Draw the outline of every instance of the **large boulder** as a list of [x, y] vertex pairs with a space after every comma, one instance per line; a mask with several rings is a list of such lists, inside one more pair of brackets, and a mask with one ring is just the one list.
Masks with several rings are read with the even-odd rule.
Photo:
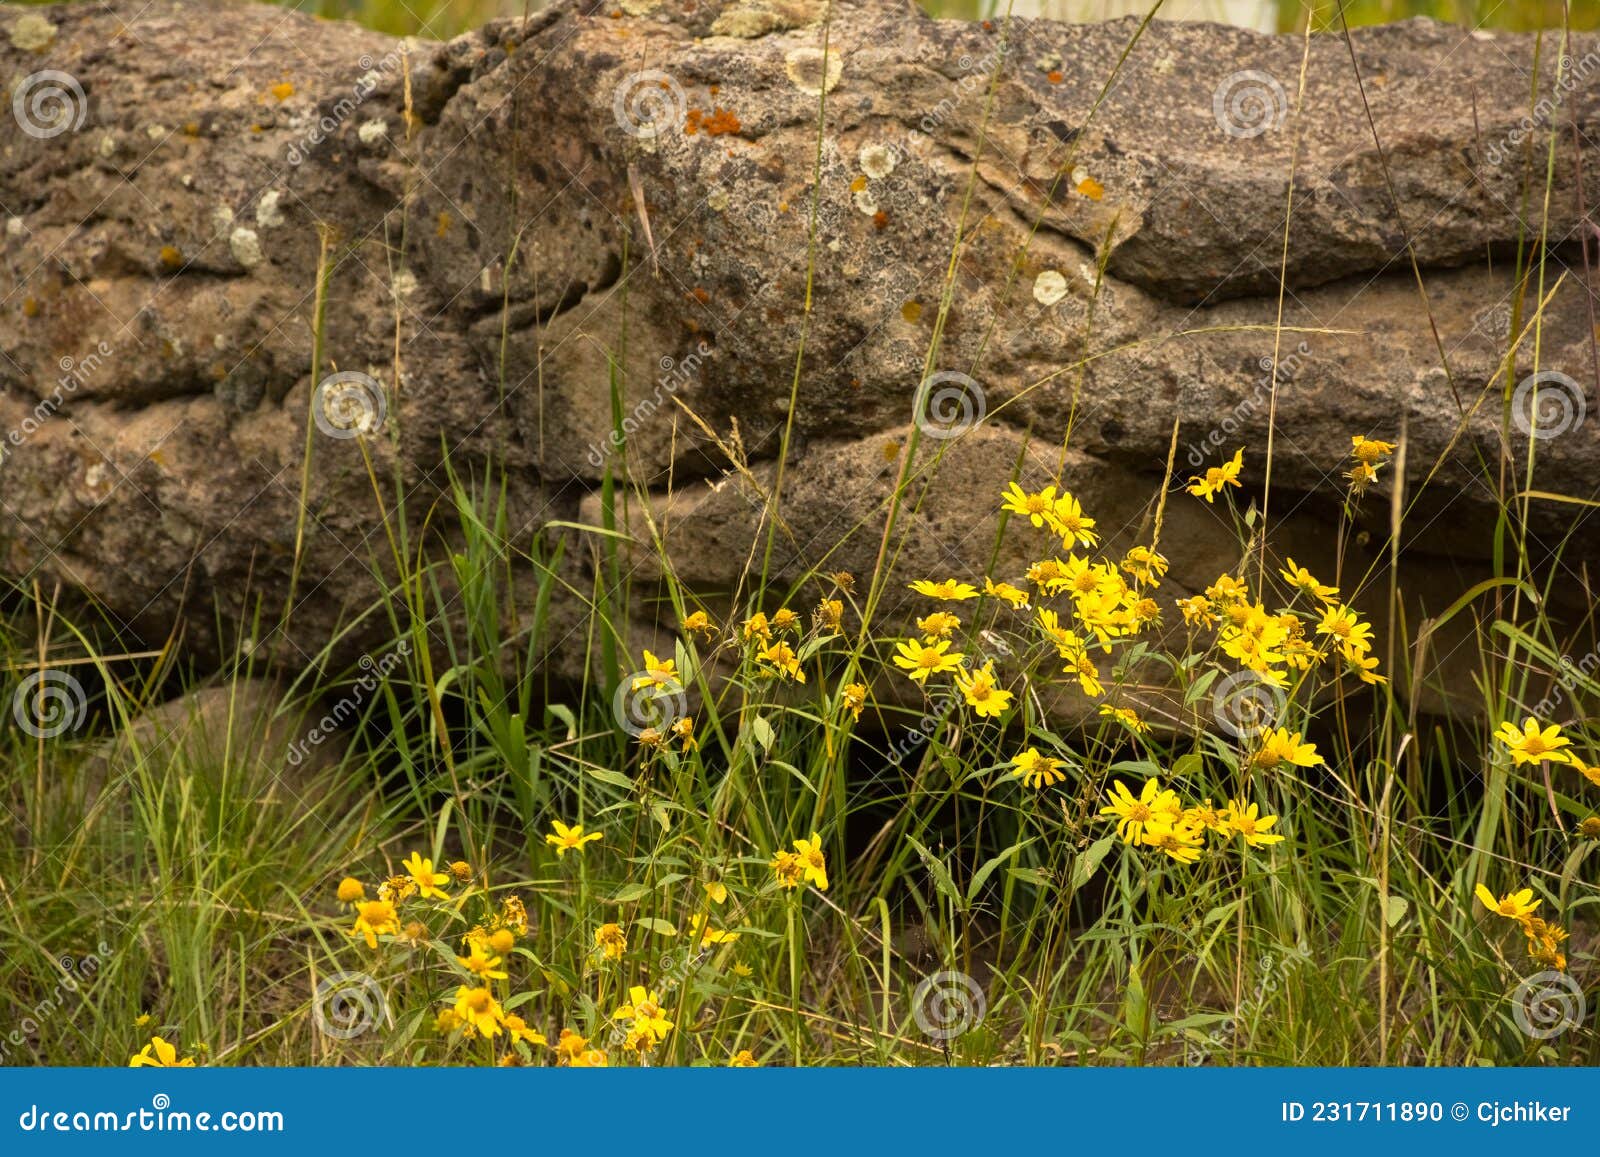
[[[265, 661], [294, 665], [328, 645], [352, 655], [389, 628], [380, 615], [351, 625], [394, 577], [397, 553], [452, 548], [447, 483], [504, 468], [509, 526], [521, 544], [549, 523], [597, 523], [603, 474], [621, 477], [618, 518], [640, 539], [628, 568], [647, 582], [660, 544], [691, 588], [730, 592], [760, 548], [787, 431], [774, 569], [787, 582], [810, 566], [870, 572], [914, 425], [922, 424], [911, 499], [901, 505], [886, 626], [907, 578], [986, 568], [999, 489], [1015, 468], [1029, 485], [1062, 473], [1119, 547], [1149, 520], [1176, 425], [1181, 476], [1247, 448], [1247, 481], [1258, 502], [1272, 416], [1269, 528], [1276, 549], [1331, 572], [1340, 520], [1355, 518], [1344, 574], [1357, 577], [1386, 561], [1392, 477], [1348, 513], [1340, 475], [1353, 433], [1406, 442], [1402, 588], [1435, 611], [1489, 571], [1495, 523], [1536, 449], [1532, 488], [1590, 498], [1597, 471], [1592, 245], [1578, 173], [1597, 158], [1599, 37], [1574, 35], [1566, 50], [1422, 21], [1307, 39], [1197, 24], [936, 21], [895, 0], [565, 3], [440, 44], [408, 42], [263, 6], [135, 1], [0, 10], [0, 68], [13, 108], [0, 141], [0, 431], [0, 569], [11, 578], [51, 577], [93, 596], [138, 637], [181, 631], [195, 656], [221, 658], [240, 631]], [[1173, 496], [1163, 538], [1179, 594], [1198, 590], [1239, 557], [1224, 509]], [[1539, 500], [1527, 512], [1539, 563], [1581, 509]], [[569, 587], [585, 591], [599, 537], [565, 527]], [[544, 642], [569, 660], [581, 603], [571, 600]], [[1015, 527], [997, 557], [1013, 572], [1039, 547]], [[1567, 541], [1564, 565], [1600, 561], [1594, 537]], [[1521, 383], [1543, 370], [1539, 407]]]

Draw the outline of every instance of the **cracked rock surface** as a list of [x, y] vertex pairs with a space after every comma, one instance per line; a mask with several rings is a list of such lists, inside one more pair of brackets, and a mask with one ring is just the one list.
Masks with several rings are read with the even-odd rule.
[[[144, 2], [32, 9], [0, 5], [0, 77], [33, 122], [5, 121], [0, 145], [0, 570], [92, 594], [133, 637], [159, 640], [178, 628], [195, 656], [218, 660], [243, 636], [277, 663], [293, 664], [327, 646], [356, 655], [385, 625], [355, 623], [396, 570], [384, 518], [404, 508], [412, 540], [450, 549], [433, 513], [449, 481], [505, 466], [509, 526], [523, 544], [550, 521], [597, 523], [603, 471], [625, 471], [635, 490], [620, 512], [642, 543], [625, 560], [640, 582], [658, 573], [643, 507], [684, 584], [709, 595], [735, 588], [758, 541], [804, 332], [776, 559], [779, 574], [872, 567], [936, 325], [944, 318], [936, 362], [977, 424], [962, 437], [921, 439], [898, 578], [981, 573], [991, 557], [998, 491], [1014, 466], [1030, 486], [1061, 470], [1118, 550], [1148, 521], [1177, 422], [1179, 475], [1215, 464], [1241, 444], [1258, 495], [1274, 393], [1273, 549], [1330, 574], [1350, 435], [1408, 440], [1404, 587], [1422, 612], [1437, 611], [1486, 573], [1500, 475], [1523, 478], [1529, 441], [1503, 438], [1505, 395], [1538, 368], [1566, 375], [1543, 387], [1534, 487], [1590, 499], [1600, 460], [1594, 334], [1578, 163], [1593, 177], [1600, 104], [1590, 77], [1600, 38], [1574, 36], [1563, 82], [1553, 52], [1538, 61], [1539, 92], [1560, 94], [1544, 124], [1528, 119], [1535, 42], [1417, 21], [1306, 41], [1208, 25], [1152, 24], [1118, 65], [1139, 24], [936, 22], [893, 0], [810, 1], [564, 3], [442, 43], [408, 42], [267, 7]], [[1238, 559], [1224, 514], [1180, 494], [1168, 502], [1163, 541], [1176, 594], [1198, 590]], [[1361, 504], [1345, 574], [1382, 565], [1391, 502], [1385, 485]], [[1012, 579], [1048, 545], [1012, 527], [995, 575]], [[1574, 506], [1533, 505], [1539, 555], [1571, 528]], [[593, 537], [565, 529], [572, 586], [593, 584]], [[569, 662], [577, 599], [558, 608], [548, 647]], [[1600, 561], [1594, 537], [1579, 528], [1562, 565]], [[1517, 297], [1515, 254], [1539, 251], [1544, 259]], [[1546, 296], [1537, 338], [1505, 351]], [[312, 372], [322, 269], [322, 365]], [[613, 439], [615, 381], [628, 438]], [[658, 627], [638, 600], [640, 636]]]

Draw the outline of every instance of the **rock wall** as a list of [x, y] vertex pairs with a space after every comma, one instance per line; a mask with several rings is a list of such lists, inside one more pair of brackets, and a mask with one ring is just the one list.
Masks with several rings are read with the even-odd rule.
[[[981, 573], [992, 555], [997, 493], [1014, 466], [1032, 484], [1058, 472], [1121, 547], [1149, 519], [1176, 421], [1181, 475], [1246, 448], [1246, 477], [1258, 495], [1275, 377], [1273, 548], [1330, 573], [1350, 435], [1408, 439], [1405, 587], [1435, 611], [1486, 572], [1498, 488], [1519, 486], [1533, 429], [1535, 487], [1591, 498], [1600, 458], [1585, 172], [1593, 191], [1600, 39], [1575, 36], [1563, 61], [1550, 45], [1416, 21], [1305, 41], [1204, 24], [941, 23], [893, 0], [565, 3], [443, 43], [409, 43], [267, 7], [142, 0], [33, 9], [0, 5], [0, 217], [0, 572], [61, 582], [94, 596], [133, 637], [158, 640], [176, 629], [202, 660], [226, 657], [240, 637], [281, 664], [300, 664], [344, 628], [339, 651], [354, 655], [387, 624], [350, 624], [396, 569], [386, 518], [407, 520], [408, 545], [451, 546], [436, 509], [447, 479], [507, 467], [510, 523], [524, 543], [549, 521], [598, 522], [597, 483], [609, 465], [634, 486], [623, 517], [647, 541], [645, 504], [683, 582], [702, 592], [733, 591], [759, 541], [802, 344], [775, 567], [791, 580], [810, 566], [870, 573], [914, 420], [926, 428], [897, 558], [901, 577]], [[1196, 591], [1238, 559], [1224, 510], [1175, 494], [1162, 533], [1176, 594]], [[1362, 503], [1345, 574], [1383, 562], [1389, 484]], [[1569, 529], [1576, 508], [1533, 503], [1539, 554]], [[574, 587], [588, 590], [596, 537], [564, 530]], [[1039, 544], [1016, 528], [998, 548], [1001, 575], [1017, 571]], [[1537, 369], [1548, 370], [1538, 410], [1505, 395]], [[1570, 569], [1600, 556], [1592, 533], [1565, 545]], [[658, 570], [647, 544], [624, 559], [639, 582]], [[1507, 368], [1508, 338], [1549, 297]], [[1542, 257], [1521, 287], [1513, 279], [1517, 252]], [[934, 388], [919, 388], [937, 327]]]

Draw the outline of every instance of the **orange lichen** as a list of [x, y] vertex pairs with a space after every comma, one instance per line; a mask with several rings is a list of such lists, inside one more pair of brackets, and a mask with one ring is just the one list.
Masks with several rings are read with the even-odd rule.
[[21, 307], [22, 313], [25, 318], [33, 319], [39, 315], [40, 309], [39, 302], [34, 298], [30, 296], [25, 298], [22, 302]]
[[909, 300], [903, 303], [900, 311], [903, 319], [909, 323], [916, 323], [920, 318], [923, 307], [921, 303], [913, 300]]
[[436, 225], [436, 234], [438, 238], [443, 239], [448, 235], [453, 221], [452, 215], [447, 211], [440, 211], [437, 216]]
[[201, 127], [199, 123], [195, 121], [188, 121], [182, 127], [182, 131], [186, 136], [193, 137], [198, 137], [201, 131]]
[[850, 188], [852, 192], [859, 192], [867, 187], [868, 181], [865, 176], [857, 176], [851, 183]]
[[885, 211], [881, 209], [874, 213], [872, 218], [875, 229], [881, 231], [887, 228], [890, 219], [889, 214]]
[[1064, 79], [1063, 73], [1058, 70], [1053, 70], [1047, 73], [1046, 79], [1052, 84], [1061, 84]]
[[1079, 193], [1092, 200], [1097, 201], [1101, 200], [1104, 192], [1102, 184], [1092, 177], [1085, 176], [1079, 180], [1076, 186]]
[[900, 450], [900, 445], [896, 442], [890, 441], [883, 444], [881, 452], [885, 462], [892, 462], [898, 457]]
[[176, 246], [168, 245], [161, 247], [158, 258], [163, 267], [169, 270], [178, 269], [183, 263], [183, 257], [181, 252]]
[[688, 112], [684, 131], [688, 135], [693, 135], [702, 130], [710, 137], [738, 133], [742, 126], [736, 115], [725, 109], [716, 106], [709, 115], [698, 109], [692, 109]]
[[702, 287], [697, 286], [686, 295], [703, 305], [707, 304], [710, 299], [709, 293]]
[[280, 103], [286, 100], [295, 93], [295, 87], [291, 82], [285, 81], [272, 86], [269, 90], [270, 94], [277, 99]]

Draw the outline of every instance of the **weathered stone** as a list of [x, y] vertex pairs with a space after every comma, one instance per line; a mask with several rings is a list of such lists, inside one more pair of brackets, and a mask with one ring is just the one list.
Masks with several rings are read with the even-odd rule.
[[[1575, 35], [1564, 82], [1549, 50], [1538, 65], [1546, 122], [1527, 119], [1536, 45], [1527, 36], [1486, 39], [1424, 20], [1360, 31], [1341, 37], [1276, 37], [1207, 25], [1152, 24], [1118, 65], [1139, 24], [943, 23], [888, 0], [810, 2], [562, 4], [440, 44], [411, 44], [269, 8], [144, 2], [44, 9], [56, 38], [37, 52], [0, 37], [0, 73], [14, 89], [42, 68], [66, 72], [82, 87], [79, 127], [6, 133], [1, 146], [0, 429], [12, 431], [0, 472], [4, 572], [57, 577], [96, 597], [137, 636], [182, 630], [196, 654], [219, 656], [235, 625], [263, 612], [259, 652], [281, 663], [369, 646], [380, 625], [338, 633], [394, 576], [383, 518], [401, 493], [415, 534], [446, 490], [445, 451], [458, 478], [505, 467], [509, 524], [521, 542], [549, 521], [595, 521], [595, 485], [609, 467], [664, 511], [673, 563], [687, 581], [730, 590], [762, 524], [724, 450], [735, 435], [757, 481], [772, 481], [802, 339], [779, 553], [781, 579], [825, 562], [869, 571], [896, 467], [883, 446], [904, 444], [937, 326], [937, 370], [971, 377], [984, 417], [971, 434], [946, 441], [922, 502], [900, 520], [899, 576], [981, 570], [989, 555], [997, 492], [1015, 463], [1031, 481], [1053, 475], [1067, 427], [1066, 479], [1120, 545], [1147, 518], [1178, 423], [1178, 472], [1188, 474], [1245, 445], [1251, 492], [1259, 495], [1277, 370], [1269, 523], [1276, 548], [1307, 563], [1331, 556], [1350, 434], [1407, 439], [1406, 588], [1434, 612], [1486, 572], [1502, 474], [1522, 485], [1529, 440], [1502, 437], [1504, 394], [1537, 368], [1569, 374], [1545, 394], [1587, 407], [1596, 377], [1573, 127], [1592, 170], [1600, 109], [1591, 81], [1600, 39]], [[1230, 563], [1231, 523], [1181, 494], [1166, 506], [1174, 587], [1194, 591]], [[1600, 457], [1600, 423], [1579, 418], [1537, 446], [1534, 487], [1589, 498]], [[330, 437], [308, 418], [318, 381], [333, 370], [371, 375], [382, 397], [345, 382], [335, 418], [366, 401], [366, 439]], [[1390, 505], [1382, 486], [1356, 510], [1357, 547], [1381, 563]], [[329, 256], [322, 366], [311, 370], [318, 267]], [[1554, 541], [1575, 508], [1535, 501], [1531, 530]], [[1540, 330], [1502, 364], [1510, 334], [1548, 294]], [[1517, 246], [1544, 259], [1513, 314]], [[580, 589], [594, 542], [579, 535], [568, 556]], [[1567, 543], [1567, 563], [1600, 561], [1591, 535]], [[625, 455], [613, 440], [615, 379], [628, 432]], [[1026, 548], [1016, 539], [1000, 555], [1013, 576]], [[34, 13], [0, 5], [8, 32]]]

